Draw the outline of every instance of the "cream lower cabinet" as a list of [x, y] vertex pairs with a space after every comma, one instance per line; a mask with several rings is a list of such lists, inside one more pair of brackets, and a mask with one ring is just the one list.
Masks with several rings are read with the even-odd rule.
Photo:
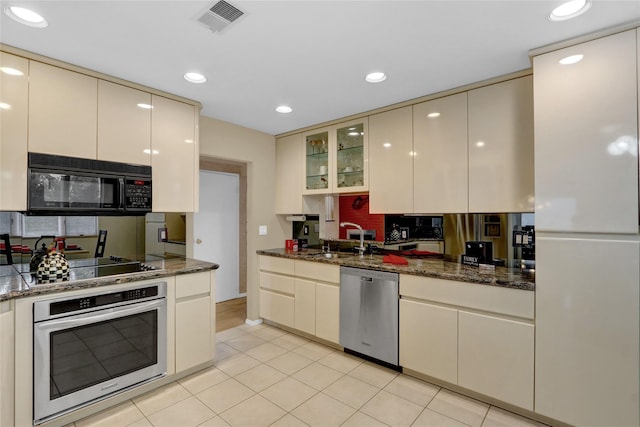
[[27, 207], [27, 180], [28, 91], [29, 60], [0, 51], [0, 66], [11, 68], [22, 74], [0, 72], [0, 103], [8, 105], [10, 108], [0, 108], [0, 211], [24, 211]]
[[514, 289], [415, 276], [400, 275], [400, 364], [406, 369], [457, 385], [527, 410], [533, 410], [534, 378], [534, 292]]
[[295, 299], [294, 308], [295, 306], [294, 325], [295, 329], [314, 335], [316, 334], [316, 283], [312, 281], [299, 278], [294, 279], [295, 293]]
[[533, 410], [534, 376], [534, 324], [482, 314], [460, 311], [458, 318], [458, 385], [528, 410]]
[[0, 426], [10, 426], [15, 425], [14, 420], [14, 350], [15, 346], [14, 341], [14, 314], [12, 301], [4, 301], [0, 303]]
[[74, 72], [35, 61], [30, 61], [29, 82], [29, 137], [28, 148], [30, 152], [53, 154], [92, 159], [96, 159], [97, 135], [97, 78]]
[[293, 328], [295, 324], [295, 287], [293, 274], [294, 272], [294, 261], [289, 259], [264, 256], [259, 256], [260, 276], [260, 316], [265, 319]]
[[177, 373], [210, 361], [214, 359], [215, 309], [215, 289], [213, 277], [213, 273], [207, 272], [176, 276], [175, 331], [175, 360]]
[[412, 105], [393, 110], [369, 116], [369, 209], [371, 213], [413, 213], [414, 172], [413, 163], [413, 144]]
[[400, 364], [404, 367], [451, 383], [456, 384], [458, 376], [457, 368], [458, 346], [457, 338], [458, 318], [458, 310], [426, 303], [401, 299], [400, 304], [399, 328], [400, 352]]
[[340, 318], [339, 309], [340, 304], [339, 283], [316, 283], [316, 308], [315, 312], [316, 320], [316, 330], [315, 335], [320, 338], [335, 343], [339, 343], [339, 322]]
[[337, 344], [339, 339], [339, 266], [310, 261], [304, 261], [266, 256], [260, 256], [260, 317]]

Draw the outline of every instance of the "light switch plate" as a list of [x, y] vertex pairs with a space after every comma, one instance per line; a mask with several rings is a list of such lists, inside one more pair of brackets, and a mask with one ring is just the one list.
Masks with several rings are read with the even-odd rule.
[[267, 235], [267, 226], [265, 225], [260, 225], [259, 228], [259, 235], [264, 236], [262, 235]]

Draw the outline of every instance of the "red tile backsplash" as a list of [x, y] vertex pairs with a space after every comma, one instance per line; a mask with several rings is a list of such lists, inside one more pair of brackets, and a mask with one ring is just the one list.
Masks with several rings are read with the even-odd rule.
[[[341, 222], [352, 222], [362, 226], [366, 230], [376, 230], [376, 241], [384, 241], [384, 232], [385, 214], [370, 214], [369, 210], [368, 195], [341, 195], [339, 198], [339, 217]], [[339, 233], [339, 239], [347, 239], [346, 229], [340, 226]], [[354, 208], [359, 205], [359, 209]]]

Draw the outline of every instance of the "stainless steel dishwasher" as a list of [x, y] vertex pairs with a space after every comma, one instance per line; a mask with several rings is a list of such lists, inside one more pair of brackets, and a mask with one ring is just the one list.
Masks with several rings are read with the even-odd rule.
[[399, 294], [398, 283], [398, 274], [393, 273], [346, 267], [340, 267], [340, 344], [348, 351], [354, 352], [386, 363], [393, 366], [399, 366], [398, 350]]

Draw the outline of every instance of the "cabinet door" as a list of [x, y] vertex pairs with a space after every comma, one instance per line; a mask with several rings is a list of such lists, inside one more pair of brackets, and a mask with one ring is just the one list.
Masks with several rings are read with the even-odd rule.
[[533, 410], [534, 376], [534, 328], [533, 324], [462, 311], [459, 311], [458, 383], [458, 385], [529, 410]]
[[304, 157], [303, 152], [304, 144], [301, 133], [282, 138], [276, 139], [276, 197], [275, 208], [276, 214], [295, 214], [303, 212], [302, 191], [303, 174], [302, 169], [302, 163], [300, 159]]
[[458, 382], [457, 364], [458, 358], [458, 312], [454, 309], [423, 303], [401, 299], [400, 304], [399, 337], [399, 350], [400, 364], [404, 367], [454, 384]]
[[212, 347], [211, 342], [214, 332], [210, 321], [202, 321], [206, 319], [211, 319], [211, 299], [208, 295], [196, 299], [192, 299], [176, 303], [175, 316], [176, 327], [175, 332], [176, 354], [176, 372], [180, 372], [200, 364], [208, 362], [212, 359], [212, 355], [211, 351]]
[[[638, 233], [638, 161], [637, 152], [638, 130], [638, 111], [636, 55], [636, 32], [632, 30], [537, 56], [533, 59], [535, 87], [535, 145], [536, 231], [602, 232], [607, 233]], [[559, 64], [560, 59], [577, 54], [585, 55], [581, 61], [568, 65]]]
[[640, 422], [638, 398], [640, 372], [638, 366], [640, 342], [640, 273], [639, 269], [640, 245], [638, 241], [569, 239], [538, 237], [537, 242], [536, 265], [536, 335], [535, 374], [536, 378], [535, 411], [539, 413], [572, 425], [638, 426]]
[[95, 159], [97, 150], [97, 79], [78, 73], [30, 60], [29, 87], [29, 151], [34, 152]]
[[528, 76], [468, 91], [469, 173], [469, 212], [533, 212], [534, 208], [533, 86], [532, 77]]
[[338, 344], [339, 342], [339, 325], [340, 311], [339, 307], [340, 303], [339, 298], [339, 287], [335, 285], [320, 283], [316, 283], [316, 307], [315, 311], [316, 319], [315, 323], [316, 329], [316, 336], [325, 340]]
[[330, 159], [330, 131], [329, 128], [307, 132], [303, 134], [304, 147], [304, 154], [303, 167], [304, 173], [303, 194], [323, 194], [331, 192], [331, 188]]
[[293, 328], [295, 323], [294, 316], [295, 305], [294, 302], [294, 297], [280, 294], [263, 289], [260, 289], [260, 316], [265, 319]]
[[198, 192], [198, 175], [199, 171], [197, 166], [198, 152], [196, 145], [196, 108], [192, 105], [153, 95], [152, 100], [153, 107], [152, 118], [152, 153], [151, 160], [153, 179], [153, 211], [160, 212], [193, 212], [196, 207]]
[[364, 191], [368, 191], [368, 119], [364, 118], [353, 122], [341, 124], [334, 127], [332, 131], [335, 135], [335, 144], [333, 144], [334, 155], [332, 165], [332, 179], [334, 192], [339, 193]]
[[28, 105], [28, 90], [29, 60], [1, 52], [0, 53], [0, 67], [7, 67], [13, 70], [0, 71], [0, 171], [0, 210], [7, 211], [25, 211], [27, 206], [27, 157]]
[[369, 203], [371, 213], [413, 213], [413, 149], [412, 106], [402, 108], [373, 115], [369, 117], [369, 189], [370, 198]]
[[14, 335], [14, 312], [11, 307], [12, 301], [0, 302], [0, 426], [10, 426], [15, 425], [14, 420], [14, 352], [15, 348]]
[[316, 334], [316, 283], [311, 281], [295, 278], [295, 284], [294, 327], [299, 330], [314, 335]]
[[97, 159], [146, 165], [151, 165], [151, 94], [138, 90], [102, 80], [98, 80], [98, 122]]
[[463, 213], [468, 211], [467, 112], [467, 92], [413, 105], [414, 178], [413, 185], [414, 193], [414, 211], [421, 213]]

